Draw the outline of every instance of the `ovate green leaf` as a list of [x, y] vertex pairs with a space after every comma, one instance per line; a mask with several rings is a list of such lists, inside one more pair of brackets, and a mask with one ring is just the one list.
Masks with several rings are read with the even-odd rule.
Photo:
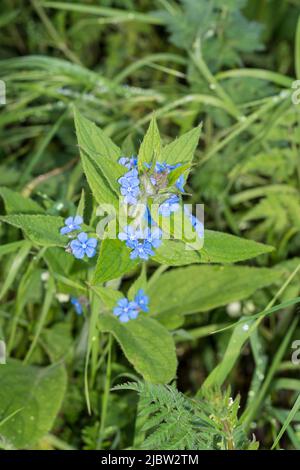
[[112, 333], [117, 340], [129, 362], [131, 362], [138, 373], [142, 375], [144, 379], [153, 383], [169, 383], [174, 377], [176, 372], [177, 362], [174, 342], [170, 333], [160, 324], [155, 320], [147, 317], [142, 314], [136, 319], [123, 324], [113, 314], [101, 314], [99, 318], [100, 330]]
[[108, 203], [117, 206], [119, 195], [119, 186], [117, 180], [125, 171], [124, 167], [118, 164], [118, 159], [121, 155], [121, 151], [105, 133], [92, 122], [87, 119], [75, 109], [75, 123], [78, 142], [83, 168], [87, 179], [93, 193], [98, 203]]
[[141, 144], [138, 155], [138, 161], [139, 167], [143, 168], [143, 163], [149, 163], [157, 161], [161, 151], [161, 141], [159, 131], [157, 125], [156, 120], [153, 116], [148, 129]]
[[51, 216], [49, 215], [40, 215], [14, 214], [16, 215], [0, 216], [0, 221], [7, 223], [21, 229], [28, 238], [34, 243], [45, 246], [60, 246], [64, 247], [67, 243], [67, 237], [60, 235], [60, 228], [64, 226], [64, 221], [62, 217]]
[[150, 307], [153, 314], [159, 314], [159, 317], [169, 317], [179, 314], [183, 315], [198, 312], [203, 312], [229, 303], [235, 301], [247, 298], [257, 290], [276, 282], [282, 277], [281, 272], [265, 268], [258, 268], [243, 266], [218, 266], [196, 265], [183, 268], [174, 269], [170, 271], [163, 273], [155, 282], [151, 283], [148, 293], [151, 301]]
[[66, 385], [66, 374], [63, 365], [55, 365], [45, 368], [41, 368], [30, 366], [24, 366], [20, 361], [9, 361], [6, 365], [0, 367], [0, 422], [5, 420], [6, 417], [15, 413], [11, 418], [6, 421], [0, 427], [0, 435], [11, 444], [18, 449], [22, 449], [32, 446], [47, 433], [48, 433], [60, 408], [65, 391]]
[[24, 197], [19, 193], [10, 189], [5, 187], [0, 187], [0, 195], [3, 199], [7, 215], [8, 214], [15, 214], [19, 213], [28, 214], [35, 214], [44, 213], [44, 209], [37, 203], [33, 200], [29, 198]]
[[201, 126], [199, 126], [184, 134], [180, 137], [164, 147], [161, 153], [160, 161], [170, 163], [168, 164], [181, 163], [191, 163], [196, 149], [199, 141], [201, 130]]
[[131, 250], [122, 241], [115, 239], [109, 239], [107, 238], [102, 241], [93, 280], [93, 284], [102, 283], [109, 280], [115, 279], [129, 272], [138, 265], [138, 260], [131, 260], [129, 255]]
[[162, 264], [166, 264], [175, 266], [186, 265], [196, 263], [233, 263], [253, 258], [262, 254], [271, 252], [273, 247], [250, 240], [245, 239], [224, 233], [206, 230], [204, 238], [204, 247], [198, 251], [194, 250], [188, 250], [183, 242], [179, 240], [164, 240], [162, 244], [155, 252], [154, 260]]

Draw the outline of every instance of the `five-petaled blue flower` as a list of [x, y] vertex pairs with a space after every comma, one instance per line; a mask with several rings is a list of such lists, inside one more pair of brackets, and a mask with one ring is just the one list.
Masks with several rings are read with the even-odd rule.
[[82, 305], [81, 304], [77, 298], [73, 297], [72, 296], [70, 300], [72, 304], [73, 305], [75, 310], [78, 315], [81, 315], [83, 311]]
[[77, 237], [77, 238], [71, 241], [70, 246], [73, 256], [78, 259], [82, 259], [86, 254], [88, 258], [92, 258], [95, 254], [96, 252], [97, 242], [98, 244], [97, 239], [93, 238], [88, 238], [87, 234], [83, 232], [81, 232]]
[[126, 245], [131, 248], [135, 248], [136, 242], [139, 238], [143, 238], [143, 234], [141, 230], [137, 230], [132, 226], [125, 226], [124, 231], [119, 233], [118, 236], [119, 239], [126, 242]]
[[143, 289], [139, 289], [136, 296], [135, 297], [134, 301], [142, 311], [147, 312], [149, 311], [148, 302], [149, 304], [149, 299], [147, 295], [146, 296]]
[[162, 242], [161, 237], [162, 239], [162, 230], [157, 227], [156, 227], [149, 229], [151, 228], [146, 229], [145, 234], [145, 240], [151, 244], [153, 248], [158, 248], [161, 244]]
[[137, 204], [137, 198], [140, 193], [139, 185], [140, 183], [138, 175], [138, 171], [136, 169], [132, 169], [119, 179], [118, 182], [120, 183], [121, 187], [120, 191], [124, 198], [125, 203], [130, 204], [132, 205]]
[[123, 241], [125, 241], [127, 246], [132, 249], [130, 254], [130, 258], [133, 259], [139, 258], [141, 259], [148, 260], [150, 256], [153, 256], [154, 254], [153, 248], [158, 248], [161, 243], [162, 231], [157, 227], [147, 228], [144, 230], [136, 229], [132, 226], [126, 226], [123, 231], [118, 234], [118, 238]]
[[152, 249], [152, 245], [149, 241], [145, 240], [141, 241], [135, 241], [134, 244], [133, 249], [130, 254], [130, 258], [133, 259], [139, 258], [144, 260], [148, 260], [150, 256], [154, 256], [154, 252]]
[[114, 308], [113, 313], [118, 317], [120, 321], [124, 323], [130, 321], [128, 320], [133, 319], [137, 318], [139, 312], [138, 307], [138, 306], [135, 301], [130, 301], [126, 298], [121, 298], [118, 302], [116, 307]]
[[69, 217], [66, 219], [65, 220], [65, 225], [62, 229], [61, 227], [60, 233], [63, 235], [67, 234], [76, 230], [80, 230], [81, 229], [81, 225], [83, 222], [83, 220], [81, 216], [78, 215], [74, 217]]
[[176, 212], [179, 208], [179, 197], [175, 194], [171, 196], [166, 200], [159, 206], [159, 213], [164, 216], [170, 216], [172, 212]]

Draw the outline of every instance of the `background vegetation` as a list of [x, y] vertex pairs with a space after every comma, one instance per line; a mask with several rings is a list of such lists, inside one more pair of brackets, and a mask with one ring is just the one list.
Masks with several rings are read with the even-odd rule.
[[[10, 356], [16, 360], [9, 366], [0, 366], [0, 432], [2, 448], [114, 449], [135, 448], [250, 448], [253, 433], [262, 448], [300, 449], [300, 391], [299, 366], [291, 362], [293, 340], [300, 339], [299, 312], [296, 303], [299, 292], [300, 214], [299, 105], [292, 104], [293, 81], [300, 78], [300, 4], [298, 0], [75, 0], [71, 2], [2, 0], [0, 19], [0, 79], [6, 81], [7, 101], [0, 114], [0, 178], [1, 214], [24, 211], [24, 199], [30, 197], [52, 215], [67, 216], [75, 212], [85, 188], [87, 214], [92, 212], [90, 193], [80, 163], [72, 111], [74, 103], [83, 115], [97, 123], [120, 146], [128, 135], [137, 149], [155, 109], [162, 137], [166, 143], [203, 121], [203, 130], [188, 183], [193, 202], [205, 203], [205, 227], [272, 245], [274, 250], [242, 265], [219, 267], [210, 264], [163, 270], [154, 263], [147, 264], [155, 307], [162, 314], [172, 313], [173, 323], [168, 325], [176, 343], [178, 361], [176, 388], [141, 383], [110, 392], [110, 388], [125, 381], [135, 382], [137, 374], [110, 335], [98, 331], [96, 337], [89, 337], [89, 315], [78, 316], [64, 296], [76, 293], [76, 278], [66, 279], [64, 262], [56, 249], [31, 248], [18, 229], [0, 222], [0, 337], [6, 340]], [[259, 323], [246, 343], [235, 324], [243, 316]], [[137, 275], [137, 269], [124, 277], [120, 288], [125, 292]], [[213, 391], [199, 390], [203, 383], [216, 385]], [[86, 352], [92, 341], [91, 356], [86, 368]], [[121, 279], [109, 282], [112, 288], [119, 287]], [[172, 302], [175, 285], [180, 299]], [[186, 441], [178, 434], [178, 421]], [[231, 400], [240, 393], [240, 402]], [[281, 308], [269, 311], [277, 303]]]

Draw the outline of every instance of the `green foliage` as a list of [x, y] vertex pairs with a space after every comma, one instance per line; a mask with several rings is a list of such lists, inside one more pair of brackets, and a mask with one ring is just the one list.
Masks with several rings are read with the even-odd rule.
[[120, 241], [106, 238], [102, 241], [99, 256], [95, 270], [93, 281], [96, 285], [103, 282], [117, 278], [129, 272], [137, 266], [138, 262], [129, 258], [129, 251], [125, 244]]
[[124, 353], [127, 358], [134, 366], [137, 372], [141, 374], [145, 379], [153, 383], [167, 383], [174, 378], [176, 372], [177, 362], [174, 342], [169, 332], [155, 320], [142, 316], [134, 321], [123, 324], [113, 315], [101, 314], [99, 318], [99, 324], [100, 330], [112, 333], [120, 344]]
[[33, 214], [38, 214], [44, 212], [43, 208], [33, 200], [29, 198], [24, 197], [19, 193], [11, 190], [11, 189], [4, 187], [0, 187], [0, 195], [3, 199], [7, 215], [8, 214], [16, 214], [20, 213]]
[[63, 217], [58, 217], [46, 215], [37, 215], [15, 214], [13, 215], [1, 216], [0, 221], [7, 223], [22, 230], [27, 237], [34, 243], [44, 246], [59, 246], [64, 247], [66, 243], [66, 237], [59, 234], [59, 230], [63, 225]]
[[230, 396], [230, 389], [224, 396], [218, 391], [211, 391], [194, 399], [187, 397], [178, 391], [174, 385], [163, 386], [140, 382], [135, 383], [127, 383], [113, 388], [113, 390], [133, 390], [139, 394], [139, 418], [143, 423], [141, 428], [136, 431], [146, 436], [140, 447], [142, 449], [159, 450], [163, 449], [170, 450], [254, 450], [259, 446], [256, 441], [250, 442], [238, 420], [239, 398], [233, 400]]
[[224, 233], [206, 230], [204, 237], [204, 246], [200, 253], [195, 250], [189, 250], [181, 240], [164, 240], [162, 244], [156, 252], [154, 259], [160, 263], [175, 266], [185, 265], [195, 263], [232, 263], [246, 260], [274, 250], [271, 246], [264, 245], [253, 241], [240, 238]]
[[80, 150], [83, 168], [89, 184], [98, 203], [105, 203], [117, 205], [118, 201], [118, 188], [117, 179], [124, 173], [124, 169], [116, 162], [120, 155], [120, 150], [103, 131], [95, 126], [96, 125], [82, 116], [75, 109], [75, 123], [78, 142]]
[[31, 366], [25, 366], [18, 361], [11, 361], [5, 367], [1, 366], [0, 370], [1, 390], [0, 389], [1, 399], [0, 438], [8, 445], [17, 448], [27, 448], [37, 443], [51, 428], [55, 418], [60, 408], [65, 391], [66, 385], [66, 374], [63, 365], [55, 365], [45, 368], [39, 368]]
[[217, 70], [223, 66], [227, 66], [231, 67], [240, 63], [240, 54], [257, 50], [261, 50], [263, 46], [260, 40], [262, 28], [260, 24], [250, 21], [242, 14], [241, 9], [246, 5], [246, 0], [230, 0], [225, 2], [221, 0], [214, 0], [208, 3], [204, 0], [181, 0], [181, 8], [175, 8], [170, 11], [159, 12], [159, 16], [163, 18], [171, 35], [171, 42], [178, 47], [190, 50], [196, 39], [200, 40], [204, 56], [213, 70]]
[[[300, 96], [293, 81], [299, 77], [300, 38], [299, 7], [298, 0], [188, 0], [174, 1], [128, 0], [29, 2], [4, 0], [0, 15], [0, 77], [7, 85], [6, 105], [0, 105], [0, 337], [7, 345], [8, 365], [0, 365], [2, 391], [0, 407], [0, 444], [2, 448], [74, 449], [181, 448], [256, 448], [249, 440], [255, 432], [263, 449], [299, 449], [299, 367], [291, 363], [294, 342], [299, 339], [299, 252], [300, 248], [299, 155], [299, 107], [290, 98]], [[170, 173], [168, 180], [170, 187], [182, 173], [186, 182], [183, 202], [205, 204], [205, 245], [197, 252], [181, 241], [165, 240], [152, 259], [141, 266], [129, 258], [129, 249], [118, 240], [98, 239], [98, 259], [77, 261], [65, 250], [70, 239], [58, 234], [65, 218], [79, 214], [84, 218], [83, 230], [93, 234], [100, 217], [96, 206], [108, 202], [118, 211], [119, 178], [126, 170], [116, 162], [119, 157], [139, 154], [140, 162], [154, 160], [185, 164]], [[111, 312], [122, 296], [132, 300], [141, 288], [150, 296], [150, 310], [128, 324], [121, 324]], [[142, 395], [138, 407], [141, 413], [136, 422], [136, 395], [125, 389], [121, 395], [109, 391], [123, 376], [157, 383], [130, 385]], [[236, 394], [241, 393], [241, 418], [237, 418], [238, 399], [233, 402], [218, 389], [229, 384]], [[79, 316], [70, 301], [75, 296], [83, 311]], [[166, 384], [176, 377], [176, 387]], [[104, 213], [105, 228], [111, 228]]]
[[160, 136], [156, 121], [154, 117], [153, 117], [150, 124], [148, 129], [140, 146], [138, 154], [139, 159], [138, 161], [141, 168], [143, 167], [144, 163], [150, 164], [155, 162], [159, 160], [160, 155], [161, 151], [161, 143]]
[[204, 312], [231, 302], [244, 299], [249, 297], [257, 290], [279, 281], [282, 276], [282, 272], [264, 268], [254, 268], [243, 266], [189, 266], [189, 267], [174, 269], [163, 274], [155, 281], [151, 285], [148, 291], [151, 301], [151, 309], [160, 316], [169, 318], [173, 315], [179, 314], [183, 315], [198, 312]]

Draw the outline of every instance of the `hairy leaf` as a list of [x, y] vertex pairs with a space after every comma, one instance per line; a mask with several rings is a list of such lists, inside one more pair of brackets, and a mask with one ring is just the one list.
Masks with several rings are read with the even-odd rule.
[[1, 415], [0, 422], [10, 415], [13, 415], [0, 426], [0, 435], [17, 448], [25, 448], [33, 445], [47, 433], [51, 428], [61, 405], [66, 386], [66, 374], [63, 365], [55, 365], [44, 368], [40, 368], [31, 366], [26, 366], [18, 361], [9, 361], [7, 365], [0, 367], [0, 396], [2, 416]]
[[114, 316], [110, 314], [101, 314], [99, 318], [99, 323], [101, 331], [107, 331], [113, 334], [119, 343], [126, 357], [133, 365], [137, 372], [141, 374], [145, 380], [155, 383], [168, 383], [175, 376], [177, 364], [174, 342], [170, 333], [161, 325], [155, 320], [147, 317], [142, 314], [136, 319], [123, 324]]

